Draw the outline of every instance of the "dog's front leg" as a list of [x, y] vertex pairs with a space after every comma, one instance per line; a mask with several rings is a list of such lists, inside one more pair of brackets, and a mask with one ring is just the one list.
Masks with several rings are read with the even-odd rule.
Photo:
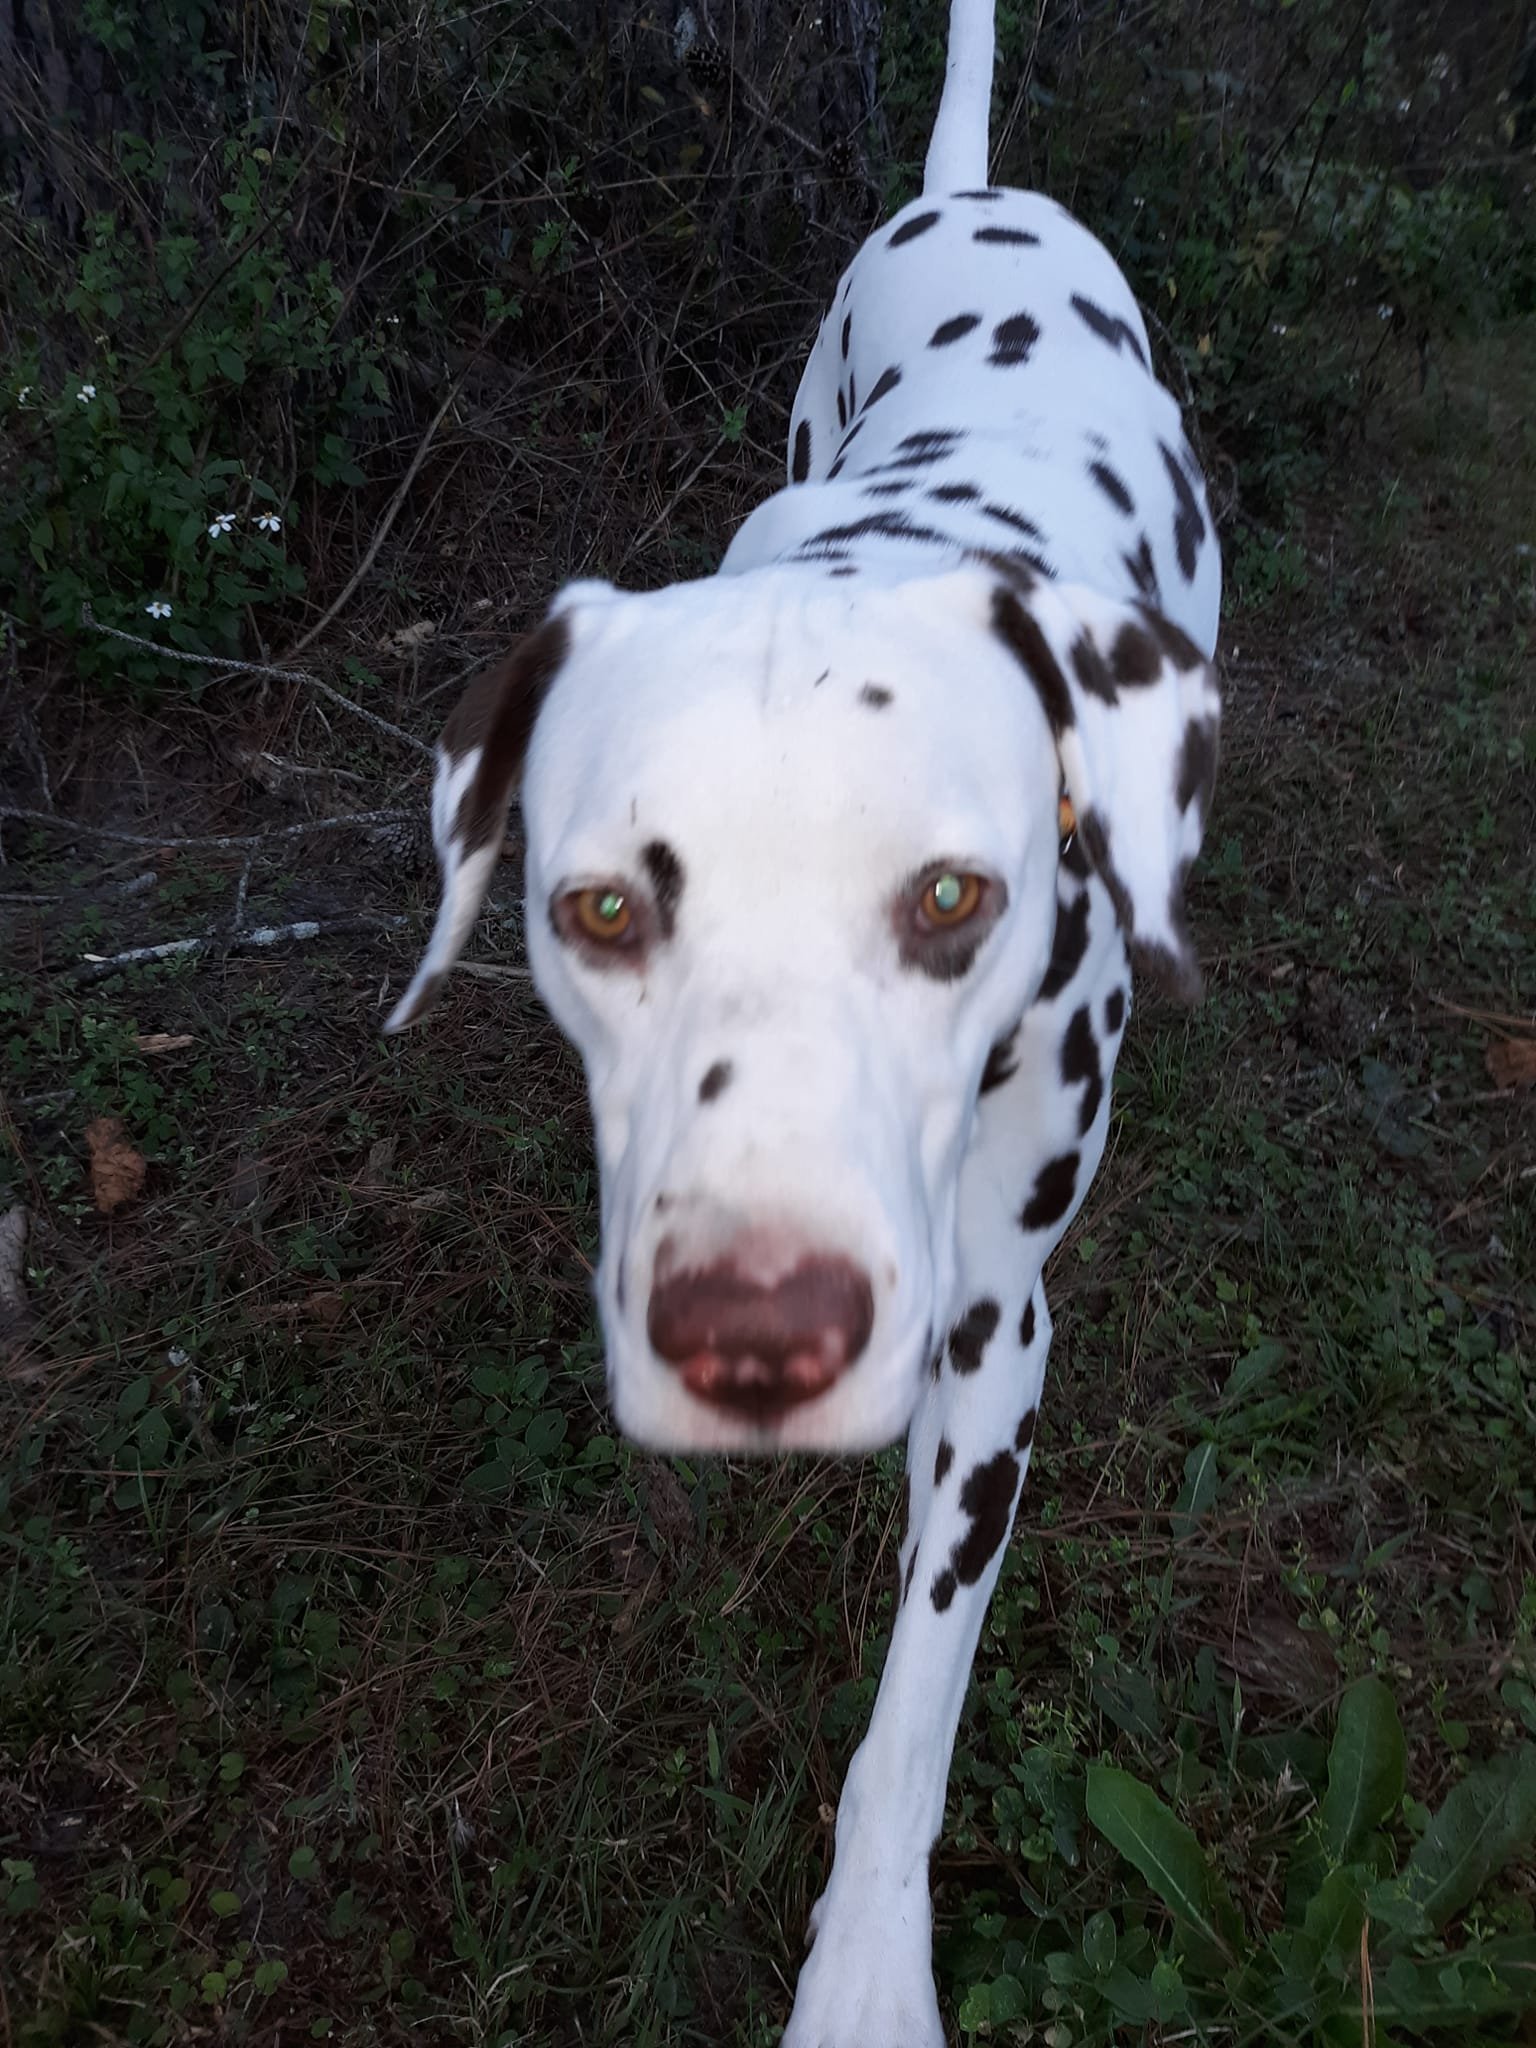
[[1029, 1456], [1050, 1333], [1043, 1289], [1036, 1278], [1028, 1293], [978, 1294], [952, 1332], [909, 1435], [910, 1522], [901, 1553], [901, 1602], [870, 1727], [850, 1766], [837, 1815], [834, 1870], [810, 1920], [814, 1944], [802, 1972], [783, 2048], [944, 2048], [945, 2039], [932, 1978], [929, 1855], [941, 1829], [951, 1753], [982, 1621], [999, 1570]]

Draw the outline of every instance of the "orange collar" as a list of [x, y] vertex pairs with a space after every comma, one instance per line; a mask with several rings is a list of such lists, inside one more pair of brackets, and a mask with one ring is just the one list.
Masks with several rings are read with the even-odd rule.
[[1060, 838], [1064, 845], [1071, 839], [1075, 832], [1077, 823], [1074, 809], [1071, 800], [1065, 793], [1058, 798], [1058, 829]]

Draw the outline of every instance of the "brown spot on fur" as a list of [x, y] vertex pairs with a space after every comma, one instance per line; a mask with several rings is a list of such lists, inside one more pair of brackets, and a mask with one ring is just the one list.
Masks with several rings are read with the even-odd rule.
[[1218, 753], [1218, 730], [1215, 720], [1192, 720], [1186, 729], [1180, 753], [1176, 793], [1181, 811], [1187, 811], [1191, 803], [1198, 800], [1202, 822], [1207, 815], [1216, 777]]

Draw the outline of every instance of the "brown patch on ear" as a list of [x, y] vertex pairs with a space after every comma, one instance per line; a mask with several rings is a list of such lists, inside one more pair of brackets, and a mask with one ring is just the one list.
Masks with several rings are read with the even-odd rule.
[[443, 745], [450, 752], [464, 753], [475, 741], [451, 735], [459, 718], [479, 722], [484, 751], [475, 774], [461, 802], [453, 830], [464, 854], [485, 846], [503, 830], [510, 791], [519, 777], [533, 725], [549, 686], [569, 651], [569, 627], [566, 618], [557, 616], [526, 636], [498, 663], [473, 681], [444, 732]]
[[1188, 635], [1162, 612], [1147, 604], [1139, 604], [1138, 608], [1149, 630], [1163, 651], [1182, 672], [1190, 672], [1205, 665], [1207, 659]]
[[993, 592], [992, 628], [1019, 660], [1034, 685], [1055, 737], [1074, 727], [1075, 717], [1069, 687], [1040, 625], [1010, 590], [1000, 589]]
[[437, 742], [439, 750], [457, 759], [484, 743], [507, 676], [529, 636], [522, 634], [517, 636], [499, 659], [472, 679], [450, 713]]

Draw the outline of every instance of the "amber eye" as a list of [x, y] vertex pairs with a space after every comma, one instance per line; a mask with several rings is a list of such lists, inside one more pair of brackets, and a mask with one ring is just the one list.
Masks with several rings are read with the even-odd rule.
[[623, 891], [612, 887], [598, 887], [577, 892], [571, 900], [577, 924], [586, 936], [600, 943], [612, 943], [624, 938], [633, 924], [633, 911]]
[[924, 889], [919, 905], [920, 915], [930, 928], [941, 930], [954, 928], [968, 922], [980, 907], [983, 895], [983, 879], [977, 875], [955, 871], [945, 871], [934, 877]]

